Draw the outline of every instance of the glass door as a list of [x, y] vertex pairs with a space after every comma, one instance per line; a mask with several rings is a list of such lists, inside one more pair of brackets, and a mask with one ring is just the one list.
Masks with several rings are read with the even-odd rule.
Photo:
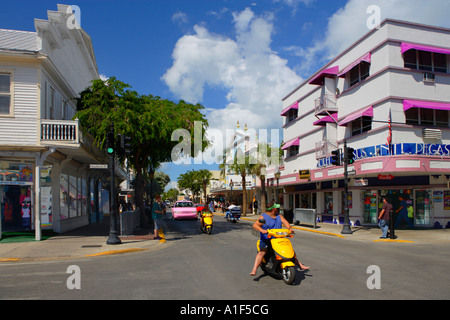
[[364, 223], [375, 224], [378, 222], [378, 214], [377, 216], [378, 210], [377, 200], [378, 196], [378, 191], [376, 190], [365, 190], [363, 192], [364, 214]]
[[431, 190], [415, 190], [415, 208], [413, 216], [414, 216], [414, 225], [419, 226], [430, 225], [431, 217]]

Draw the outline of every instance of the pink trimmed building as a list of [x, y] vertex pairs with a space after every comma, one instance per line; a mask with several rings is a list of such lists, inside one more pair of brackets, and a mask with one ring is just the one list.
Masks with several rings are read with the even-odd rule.
[[413, 208], [413, 212], [394, 215], [398, 228], [425, 227], [450, 227], [450, 54], [450, 29], [388, 19], [377, 29], [372, 30], [318, 71], [283, 99], [284, 135], [285, 167], [279, 182], [284, 189], [284, 205], [286, 209], [299, 208], [315, 208], [321, 222], [343, 223], [344, 197], [344, 167], [331, 164], [332, 150], [343, 149], [344, 139], [353, 150], [355, 162], [349, 166], [349, 194], [350, 220], [353, 225], [376, 225], [382, 197], [386, 196], [397, 210], [402, 204]]

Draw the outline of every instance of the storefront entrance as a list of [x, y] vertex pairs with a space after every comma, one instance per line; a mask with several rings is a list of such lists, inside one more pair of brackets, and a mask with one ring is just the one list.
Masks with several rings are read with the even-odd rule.
[[32, 215], [31, 192], [31, 186], [9, 185], [0, 185], [0, 198], [1, 220], [1, 232], [31, 230], [32, 228]]
[[378, 221], [378, 214], [382, 206], [382, 197], [386, 197], [389, 203], [392, 203], [394, 212], [393, 216], [395, 228], [412, 228], [416, 226], [428, 226], [431, 222], [431, 190], [425, 190], [401, 189], [383, 190], [367, 190], [363, 191], [364, 213], [364, 223], [369, 224], [376, 224]]

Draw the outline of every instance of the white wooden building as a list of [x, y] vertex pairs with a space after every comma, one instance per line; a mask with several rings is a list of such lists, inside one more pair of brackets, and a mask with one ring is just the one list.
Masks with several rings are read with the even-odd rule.
[[[36, 239], [41, 239], [41, 228], [50, 228], [57, 232], [64, 232], [87, 224], [91, 221], [101, 218], [102, 202], [101, 180], [109, 175], [107, 170], [89, 170], [89, 164], [107, 163], [107, 155], [94, 145], [92, 137], [84, 133], [78, 122], [74, 117], [76, 110], [76, 99], [80, 92], [89, 86], [91, 81], [99, 78], [95, 55], [90, 36], [81, 28], [69, 27], [67, 22], [72, 16], [67, 5], [58, 5], [58, 11], [48, 11], [48, 20], [35, 19], [35, 32], [29, 32], [13, 30], [0, 30], [0, 176], [1, 230], [28, 229], [36, 229]], [[126, 173], [117, 165], [117, 175], [123, 180]], [[103, 198], [107, 198], [108, 194], [103, 193]]]

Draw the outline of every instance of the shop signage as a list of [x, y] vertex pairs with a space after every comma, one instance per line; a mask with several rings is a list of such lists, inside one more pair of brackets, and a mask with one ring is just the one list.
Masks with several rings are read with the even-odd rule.
[[390, 180], [394, 179], [394, 176], [389, 174], [387, 175], [385, 175], [379, 174], [378, 177], [379, 180]]
[[[428, 144], [406, 143], [401, 143], [388, 146], [385, 144], [356, 149], [353, 154], [355, 160], [360, 160], [373, 157], [378, 157], [396, 155], [410, 155], [433, 156], [439, 156], [450, 157], [450, 144]], [[317, 167], [322, 168], [331, 166], [331, 157], [327, 157], [318, 160]]]
[[355, 179], [354, 182], [354, 186], [358, 187], [367, 186], [368, 184], [368, 180], [366, 179]]
[[299, 173], [299, 179], [302, 180], [309, 180], [310, 178], [310, 170], [300, 170]]

